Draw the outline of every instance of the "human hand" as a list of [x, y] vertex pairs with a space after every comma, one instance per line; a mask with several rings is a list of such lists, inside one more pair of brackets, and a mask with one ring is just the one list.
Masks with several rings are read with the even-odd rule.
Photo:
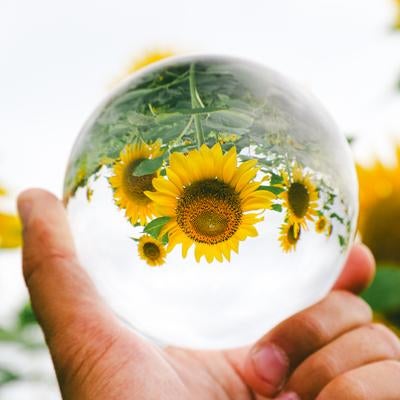
[[[335, 290], [319, 303], [284, 321], [251, 347], [222, 351], [198, 351], [176, 348], [161, 349], [138, 336], [118, 320], [100, 297], [90, 279], [78, 262], [63, 205], [52, 194], [39, 190], [30, 190], [20, 196], [18, 205], [24, 227], [23, 270], [34, 310], [44, 333], [54, 364], [63, 398], [78, 400], [94, 399], [197, 400], [245, 400], [278, 398], [282, 400], [299, 399], [337, 400], [356, 399], [400, 399], [400, 365], [397, 361], [400, 354], [399, 341], [386, 327], [371, 324], [371, 311], [363, 301], [348, 292]], [[374, 267], [372, 257], [362, 245], [353, 248], [344, 270], [335, 288], [356, 291], [362, 289], [372, 278]]]

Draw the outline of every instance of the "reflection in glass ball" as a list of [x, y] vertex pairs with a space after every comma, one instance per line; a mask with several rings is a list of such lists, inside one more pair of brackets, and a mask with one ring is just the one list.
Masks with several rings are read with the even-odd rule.
[[347, 143], [323, 108], [312, 98], [275, 72], [256, 64], [228, 57], [197, 56], [168, 59], [136, 73], [97, 109], [85, 126], [74, 147], [66, 174], [64, 195], [80, 259], [99, 289], [116, 313], [136, 330], [160, 343], [203, 348], [230, 347], [251, 343], [278, 322], [324, 296], [339, 274], [353, 236], [357, 211], [355, 173]]

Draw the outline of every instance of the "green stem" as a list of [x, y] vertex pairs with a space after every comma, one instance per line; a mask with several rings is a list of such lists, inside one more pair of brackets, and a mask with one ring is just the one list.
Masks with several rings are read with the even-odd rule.
[[[203, 108], [204, 106], [197, 92], [196, 86], [195, 75], [195, 65], [193, 62], [190, 67], [189, 78], [190, 89], [191, 101], [192, 108], [196, 109], [199, 108]], [[200, 114], [193, 114], [195, 126], [197, 143], [199, 149], [204, 142], [204, 136], [201, 123]]]
[[194, 119], [194, 115], [191, 115], [189, 120], [187, 124], [179, 135], [176, 140], [178, 141], [179, 140], [188, 132], [191, 126]]

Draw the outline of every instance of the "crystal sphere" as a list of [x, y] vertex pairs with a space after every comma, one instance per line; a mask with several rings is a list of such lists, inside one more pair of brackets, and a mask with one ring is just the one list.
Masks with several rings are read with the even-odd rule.
[[175, 345], [198, 348], [224, 348], [249, 344], [279, 322], [325, 296], [339, 275], [354, 235], [357, 212], [357, 181], [350, 151], [344, 136], [318, 101], [277, 72], [252, 62], [224, 56], [188, 56], [168, 59], [150, 66], [131, 76], [98, 107], [86, 123], [72, 151], [65, 178], [64, 196], [80, 260], [93, 279], [99, 291], [117, 315], [139, 333], [162, 345]]

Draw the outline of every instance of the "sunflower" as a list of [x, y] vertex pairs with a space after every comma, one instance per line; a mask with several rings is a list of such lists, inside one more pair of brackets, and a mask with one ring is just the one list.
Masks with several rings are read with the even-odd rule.
[[140, 57], [133, 61], [133, 62], [129, 67], [127, 72], [129, 74], [133, 72], [137, 71], [149, 65], [159, 61], [170, 57], [174, 55], [173, 51], [167, 50], [151, 50], [153, 51], [148, 51], [145, 53]]
[[[0, 212], [0, 248], [13, 248], [21, 246], [22, 240], [22, 229], [20, 219], [15, 215], [8, 213]], [[0, 196], [8, 195], [6, 189], [0, 186]]]
[[19, 218], [15, 215], [0, 212], [0, 248], [11, 248], [20, 247], [22, 240], [22, 231], [21, 224]]
[[274, 195], [268, 191], [258, 190], [260, 183], [253, 181], [258, 171], [256, 160], [249, 160], [238, 165], [236, 150], [234, 146], [224, 154], [219, 143], [210, 148], [203, 144], [199, 150], [193, 150], [185, 155], [177, 152], [172, 154], [169, 159], [169, 166], [166, 170], [167, 178], [160, 177], [153, 180], [156, 192], [145, 192], [154, 202], [159, 214], [171, 217], [162, 230], [161, 234], [168, 234], [169, 243], [166, 251], [170, 251], [178, 244], [182, 244], [182, 254], [185, 258], [189, 249], [193, 244], [195, 257], [198, 262], [204, 256], [209, 263], [215, 259], [222, 262], [224, 258], [229, 261], [231, 251], [238, 252], [239, 242], [249, 237], [256, 237], [258, 233], [254, 225], [264, 219], [257, 214], [250, 211], [256, 211], [260, 212], [270, 207]]
[[161, 143], [162, 142], [158, 141], [150, 145], [142, 142], [135, 144], [129, 144], [124, 147], [120, 154], [119, 159], [113, 164], [113, 171], [114, 175], [109, 178], [109, 182], [114, 190], [114, 199], [118, 207], [125, 210], [126, 217], [134, 224], [138, 222], [142, 225], [146, 225], [147, 219], [155, 215], [153, 203], [149, 197], [144, 194], [145, 191], [154, 191], [152, 180], [159, 175], [159, 171], [147, 175], [137, 176], [133, 174], [135, 169], [143, 160], [156, 158], [162, 156]]
[[146, 261], [148, 265], [153, 266], [159, 266], [165, 263], [166, 251], [162, 243], [158, 240], [148, 235], [143, 235], [140, 239], [138, 245], [138, 251], [140, 258]]
[[326, 216], [322, 215], [321, 214], [315, 223], [315, 229], [317, 233], [324, 233], [328, 236], [330, 236], [332, 231], [332, 225]]
[[296, 223], [291, 223], [287, 221], [281, 226], [279, 239], [281, 247], [284, 252], [289, 252], [295, 250], [297, 243], [300, 239], [301, 233], [301, 226]]
[[359, 231], [364, 243], [369, 246], [378, 262], [400, 265], [400, 252], [399, 248], [400, 238], [400, 232], [398, 222], [400, 219], [400, 144], [396, 148], [396, 161], [392, 166], [386, 165], [379, 160], [375, 160], [369, 168], [358, 164], [357, 168], [359, 183], [359, 193], [360, 207], [358, 227]]
[[394, 28], [398, 30], [400, 30], [400, 0], [394, 0], [396, 8], [396, 15], [394, 24]]
[[299, 224], [302, 228], [306, 229], [308, 220], [312, 221], [317, 214], [318, 200], [318, 193], [316, 188], [311, 179], [310, 175], [304, 172], [298, 165], [295, 164], [291, 172], [291, 177], [285, 170], [282, 174], [283, 182], [285, 189], [280, 196], [283, 200], [283, 205], [287, 210], [288, 223], [292, 224]]
[[127, 76], [152, 64], [167, 58], [174, 56], [174, 52], [166, 49], [158, 49], [160, 50], [155, 49], [155, 50], [146, 51], [137, 57], [134, 58], [122, 72], [118, 76], [114, 78], [110, 85], [112, 87], [127, 77]]

